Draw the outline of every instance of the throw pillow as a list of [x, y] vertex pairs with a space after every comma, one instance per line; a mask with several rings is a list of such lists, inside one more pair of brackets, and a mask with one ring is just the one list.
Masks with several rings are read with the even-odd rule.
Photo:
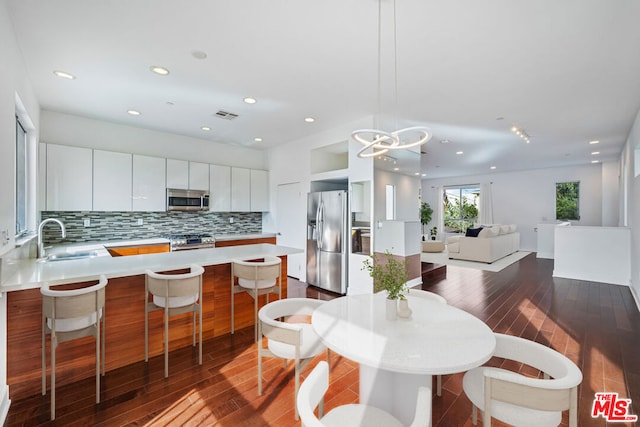
[[499, 228], [484, 227], [480, 232], [477, 237], [483, 238], [496, 237], [499, 233]]
[[470, 228], [467, 228], [465, 236], [468, 237], [478, 237], [479, 234], [483, 228], [482, 227], [474, 228], [468, 227]]

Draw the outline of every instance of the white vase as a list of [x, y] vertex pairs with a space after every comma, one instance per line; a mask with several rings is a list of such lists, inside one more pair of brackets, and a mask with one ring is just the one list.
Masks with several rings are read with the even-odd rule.
[[406, 299], [400, 299], [398, 302], [397, 317], [406, 319], [411, 317], [412, 311], [409, 307], [408, 304], [408, 300]]
[[388, 320], [392, 321], [397, 319], [398, 304], [396, 299], [391, 299], [387, 298], [385, 299], [386, 303], [385, 312], [386, 316], [386, 320]]

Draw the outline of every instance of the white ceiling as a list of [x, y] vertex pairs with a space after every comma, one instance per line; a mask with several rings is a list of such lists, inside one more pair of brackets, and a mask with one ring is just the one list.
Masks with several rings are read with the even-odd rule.
[[[397, 97], [394, 90], [393, 59], [392, 0], [383, 0], [380, 86], [378, 82], [378, 0], [185, 0], [6, 0], [31, 82], [43, 109], [62, 112], [216, 141], [264, 149], [369, 116], [387, 131], [410, 125], [430, 125], [435, 137], [427, 144], [422, 166], [427, 177], [489, 173], [492, 165], [496, 172], [613, 160], [617, 159], [640, 105], [640, 2], [636, 0], [397, 0]], [[512, 125], [522, 126], [532, 138], [529, 145], [510, 131]], [[171, 72], [166, 78], [149, 72], [150, 65], [166, 66]], [[230, 122], [213, 116], [220, 109], [240, 115]], [[78, 76], [73, 82], [55, 76], [53, 70], [62, 70]], [[206, 52], [207, 59], [195, 59], [192, 51]], [[143, 112], [138, 118], [126, 114], [128, 108]], [[244, 96], [258, 99], [253, 106], [243, 102]], [[317, 119], [313, 124], [303, 121], [307, 115]], [[594, 139], [602, 141], [595, 147], [587, 143]]]

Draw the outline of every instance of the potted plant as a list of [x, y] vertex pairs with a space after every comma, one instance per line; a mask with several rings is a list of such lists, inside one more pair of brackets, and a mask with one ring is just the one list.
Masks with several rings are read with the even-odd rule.
[[437, 234], [437, 227], [432, 227], [430, 230], [431, 241], [432, 240], [436, 240]]
[[424, 236], [425, 232], [425, 228], [427, 224], [431, 221], [433, 210], [427, 202], [422, 202], [420, 208], [420, 219], [422, 226], [422, 233], [423, 235], [422, 240], [425, 240]]
[[377, 259], [373, 256], [363, 262], [363, 269], [368, 270], [369, 274], [373, 279], [374, 287], [374, 292], [386, 291], [387, 295], [386, 316], [388, 320], [395, 320], [397, 313], [398, 300], [405, 300], [408, 289], [406, 285], [408, 278], [408, 260], [400, 261], [387, 250], [383, 257], [378, 257]]

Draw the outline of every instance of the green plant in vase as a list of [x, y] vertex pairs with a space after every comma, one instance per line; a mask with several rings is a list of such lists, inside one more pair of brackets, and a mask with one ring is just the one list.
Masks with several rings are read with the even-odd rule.
[[384, 258], [378, 257], [377, 261], [373, 255], [370, 259], [366, 259], [363, 263], [363, 269], [368, 270], [369, 274], [373, 279], [374, 288], [374, 292], [379, 292], [383, 290], [387, 291], [387, 298], [392, 300], [405, 299], [405, 295], [408, 291], [406, 285], [408, 278], [408, 260], [400, 261], [387, 250], [384, 254]]

